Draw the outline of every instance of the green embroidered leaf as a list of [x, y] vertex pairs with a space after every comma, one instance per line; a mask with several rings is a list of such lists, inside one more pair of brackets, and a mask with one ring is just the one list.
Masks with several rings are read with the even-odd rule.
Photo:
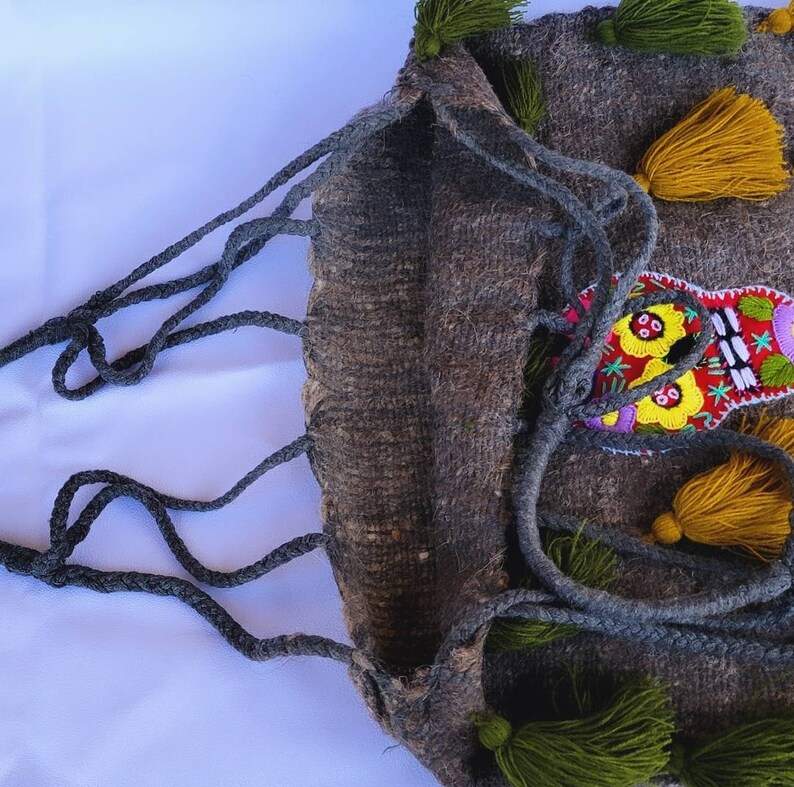
[[637, 427], [634, 431], [638, 434], [651, 435], [667, 435], [668, 431], [659, 425], [653, 424], [644, 424]]
[[786, 387], [794, 384], [794, 364], [787, 358], [780, 354], [773, 354], [764, 361], [761, 367], [761, 379], [764, 385], [768, 387]]
[[739, 300], [739, 309], [742, 314], [753, 319], [761, 321], [768, 321], [772, 319], [774, 308], [774, 304], [769, 298], [758, 296], [745, 296]]

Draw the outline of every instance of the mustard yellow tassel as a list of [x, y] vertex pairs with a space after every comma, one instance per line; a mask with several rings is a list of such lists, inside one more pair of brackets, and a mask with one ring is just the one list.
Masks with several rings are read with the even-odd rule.
[[790, 33], [794, 27], [794, 2], [791, 2], [787, 7], [776, 9], [757, 27], [758, 31], [764, 33], [771, 33], [779, 35], [784, 35]]
[[718, 90], [691, 111], [683, 120], [654, 143], [641, 161], [635, 179], [646, 191], [665, 201], [699, 202], [731, 197], [754, 201], [766, 200], [788, 189], [791, 175], [784, 160], [784, 129], [761, 100], [745, 94], [738, 94], [734, 86]]
[[[736, 548], [764, 561], [778, 559], [791, 530], [789, 519], [792, 509], [791, 492], [779, 465], [749, 453], [732, 452], [727, 462], [693, 477], [678, 492], [673, 503], [673, 510], [658, 517], [652, 527], [652, 539], [663, 544], [673, 544], [685, 537], [692, 541], [707, 545]], [[745, 421], [739, 430], [754, 435], [794, 454], [794, 418], [771, 419], [764, 415], [755, 426], [749, 428]]]

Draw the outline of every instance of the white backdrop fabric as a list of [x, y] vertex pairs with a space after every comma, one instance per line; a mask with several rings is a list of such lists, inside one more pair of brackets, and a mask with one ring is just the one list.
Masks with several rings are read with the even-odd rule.
[[[414, 0], [243, 0], [178, 2], [174, 0], [5, 0], [0, 14], [0, 343], [10, 341], [51, 316], [63, 314], [205, 221], [256, 191], [275, 170], [386, 93], [404, 59], [411, 34]], [[177, 601], [136, 594], [102, 595], [79, 589], [57, 590], [0, 569], [0, 784], [9, 787], [294, 787], [391, 787], [436, 785], [435, 779], [372, 721], [341, 665], [316, 659], [253, 663], [236, 653], [207, 623]], [[304, 374], [298, 339], [246, 328], [162, 354], [152, 375], [135, 388], [107, 388], [85, 402], [66, 402], [53, 392], [49, 374], [58, 349], [47, 348], [0, 371], [0, 538], [44, 549], [49, 511], [60, 485], [76, 470], [106, 468], [127, 474], [173, 495], [207, 500], [223, 492], [267, 455], [303, 432], [300, 392]], [[199, 558], [226, 571], [251, 562], [295, 535], [320, 529], [317, 487], [304, 458], [271, 472], [228, 508], [209, 514], [176, 514], [177, 527]], [[318, 551], [242, 588], [211, 593], [258, 637], [303, 630], [345, 640], [340, 600], [323, 552]], [[301, 318], [310, 284], [304, 239], [279, 239], [237, 273], [199, 320], [243, 309], [267, 309]], [[101, 568], [134, 569], [184, 576], [144, 510], [129, 501], [112, 504], [73, 559]], [[104, 323], [113, 358], [145, 340], [176, 304], [137, 307]], [[228, 232], [220, 231], [151, 279], [159, 282], [214, 261]], [[534, 0], [530, 15], [579, 9], [584, 3]], [[84, 363], [71, 376], [72, 383], [88, 379]]]

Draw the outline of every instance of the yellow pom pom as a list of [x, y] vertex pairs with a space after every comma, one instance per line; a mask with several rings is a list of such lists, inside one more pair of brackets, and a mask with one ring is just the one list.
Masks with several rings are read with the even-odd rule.
[[762, 101], [728, 87], [717, 91], [696, 107], [681, 121], [653, 144], [641, 161], [635, 178], [644, 189], [646, 183], [651, 194], [662, 200], [690, 202], [707, 201], [728, 197], [754, 201], [766, 200], [788, 189], [791, 175], [784, 160], [784, 129]]
[[[674, 544], [683, 536], [694, 542], [708, 545], [735, 548], [765, 561], [778, 559], [791, 532], [790, 517], [792, 510], [791, 492], [779, 464], [748, 453], [732, 452], [727, 462], [695, 476], [682, 486], [674, 499], [672, 512], [661, 515], [653, 524], [652, 539], [663, 544]], [[744, 422], [741, 431], [750, 433], [782, 448], [789, 453], [794, 452], [794, 419], [771, 419], [763, 416], [752, 429]]]
[[675, 515], [671, 511], [658, 516], [652, 527], [652, 532], [655, 541], [667, 545], [675, 544], [683, 538], [684, 534], [683, 528]]
[[780, 8], [772, 11], [765, 21], [760, 24], [756, 29], [760, 32], [765, 32], [781, 35], [789, 34], [794, 28], [794, 1], [785, 8]]

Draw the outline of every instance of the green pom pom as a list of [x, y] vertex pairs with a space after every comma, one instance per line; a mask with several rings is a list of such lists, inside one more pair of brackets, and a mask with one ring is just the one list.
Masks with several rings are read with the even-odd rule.
[[595, 31], [595, 38], [608, 46], [620, 45], [636, 51], [652, 53], [667, 53], [713, 57], [736, 55], [747, 39], [747, 29], [742, 8], [732, 0], [622, 0], [613, 18], [598, 25]]
[[417, 57], [421, 61], [438, 56], [444, 47], [472, 36], [508, 27], [521, 20], [522, 10], [527, 4], [527, 0], [419, 0], [415, 9], [414, 46]]
[[615, 27], [615, 23], [614, 19], [608, 19], [601, 22], [597, 27], [595, 33], [596, 38], [603, 44], [606, 46], [616, 46], [618, 42], [617, 32]]
[[678, 753], [671, 761], [670, 772], [689, 787], [785, 787], [794, 784], [794, 718], [761, 720], [741, 725], [701, 745], [689, 746], [676, 746]]
[[499, 717], [474, 717], [483, 746], [493, 750], [496, 760], [507, 781], [514, 787], [630, 787], [646, 783], [661, 772], [667, 764], [669, 756], [667, 750], [674, 730], [673, 715], [665, 690], [653, 681], [646, 680], [624, 687], [606, 708], [585, 718], [572, 720], [531, 722], [511, 735], [503, 734], [510, 726], [497, 726]]

